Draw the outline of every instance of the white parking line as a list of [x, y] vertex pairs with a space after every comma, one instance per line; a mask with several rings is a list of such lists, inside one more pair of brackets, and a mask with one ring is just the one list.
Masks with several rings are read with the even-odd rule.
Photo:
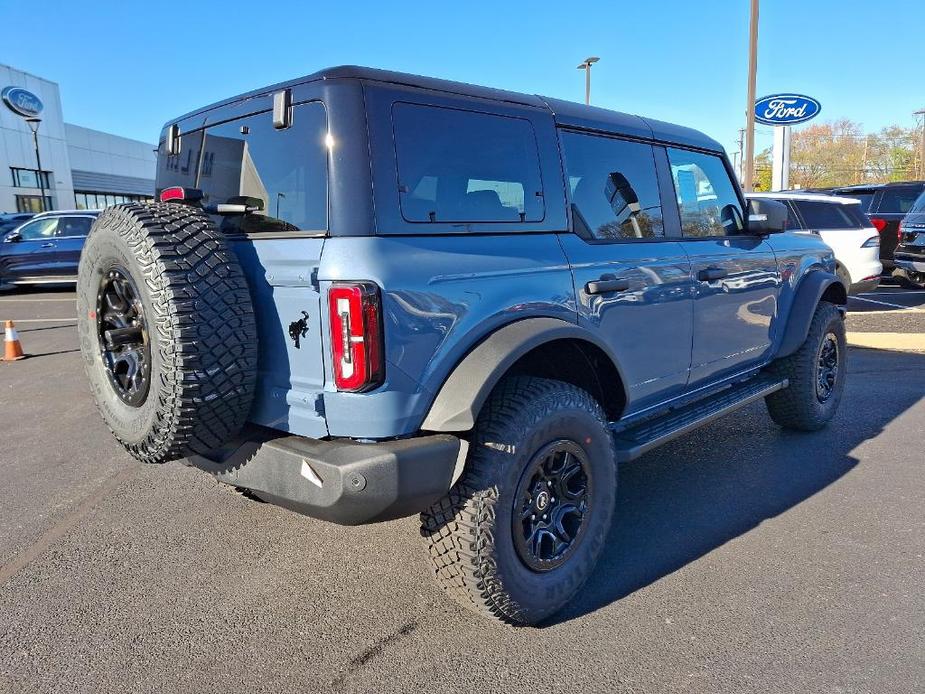
[[882, 305], [914, 312], [923, 312], [922, 309], [886, 302], [871, 299], [859, 296], [854, 296], [850, 298], [857, 300]]
[[60, 298], [43, 299], [29, 298], [1, 298], [0, 302], [76, 302], [75, 298], [66, 299]]
[[11, 319], [14, 324], [27, 323], [50, 322], [74, 322], [78, 319], [75, 317], [69, 317], [65, 318], [53, 318], [31, 319]]
[[925, 294], [925, 290], [906, 290], [908, 291], [894, 292], [863, 292], [859, 294], [862, 296], [880, 296], [899, 295], [901, 296], [913, 294]]
[[856, 316], [896, 315], [900, 314], [904, 311], [892, 310], [864, 310], [848, 308], [848, 314]]

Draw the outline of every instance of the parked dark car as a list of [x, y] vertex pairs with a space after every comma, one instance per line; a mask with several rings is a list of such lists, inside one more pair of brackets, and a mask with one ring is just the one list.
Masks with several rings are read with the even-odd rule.
[[76, 281], [80, 255], [88, 233], [100, 211], [57, 211], [38, 214], [3, 235], [0, 245], [0, 285], [44, 284]]
[[4, 214], [0, 214], [0, 237], [10, 231], [21, 225], [35, 216], [35, 213], [6, 213]]
[[919, 197], [900, 225], [899, 242], [895, 250], [894, 258], [898, 276], [903, 285], [918, 287], [925, 287], [925, 191]]
[[880, 257], [884, 270], [888, 272], [894, 268], [894, 254], [898, 241], [900, 223], [913, 206], [925, 189], [925, 181], [912, 181], [880, 184], [852, 186], [830, 189], [829, 193], [833, 195], [852, 197], [860, 200], [862, 209], [868, 216], [873, 226], [879, 231], [881, 239]]

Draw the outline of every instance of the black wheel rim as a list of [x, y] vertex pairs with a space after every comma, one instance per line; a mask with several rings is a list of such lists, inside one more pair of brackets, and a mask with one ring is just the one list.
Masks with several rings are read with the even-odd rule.
[[573, 554], [583, 537], [590, 508], [591, 474], [587, 455], [577, 443], [567, 440], [558, 440], [543, 447], [531, 460], [522, 474], [515, 497], [513, 513], [513, 539], [519, 557], [528, 568], [540, 572], [551, 570], [561, 565]]
[[839, 350], [837, 336], [831, 332], [826, 334], [820, 346], [817, 363], [816, 395], [819, 402], [826, 402], [833, 394], [837, 380], [839, 363]]
[[117, 396], [128, 405], [138, 408], [145, 400], [149, 389], [151, 360], [148, 336], [143, 308], [137, 288], [130, 275], [121, 268], [112, 268], [102, 276], [97, 296], [96, 307], [97, 331], [102, 361], [110, 383]]

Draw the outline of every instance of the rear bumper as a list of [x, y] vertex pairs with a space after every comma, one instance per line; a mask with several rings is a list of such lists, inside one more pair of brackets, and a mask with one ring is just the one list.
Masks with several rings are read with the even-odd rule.
[[852, 283], [849, 289], [849, 294], [853, 295], [866, 292], [870, 292], [876, 289], [880, 283], [880, 277], [878, 276], [872, 278]]
[[910, 256], [900, 256], [895, 258], [895, 266], [898, 268], [915, 272], [925, 272], [925, 256], [920, 257]]
[[408, 516], [422, 511], [446, 493], [453, 481], [462, 446], [460, 439], [450, 435], [430, 435], [391, 441], [364, 443], [344, 439], [323, 441], [294, 436], [269, 438], [254, 436], [210, 457], [194, 456], [188, 459], [190, 464], [211, 473], [221, 482], [249, 490], [260, 499], [306, 515], [344, 525], [360, 525]]

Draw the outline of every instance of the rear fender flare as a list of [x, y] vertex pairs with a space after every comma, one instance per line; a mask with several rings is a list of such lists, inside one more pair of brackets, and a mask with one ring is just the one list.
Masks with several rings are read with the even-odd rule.
[[424, 431], [443, 432], [460, 432], [472, 429], [481, 408], [496, 385], [519, 359], [542, 344], [561, 339], [579, 339], [599, 347], [613, 362], [624, 383], [622, 371], [608, 348], [587, 331], [564, 320], [552, 318], [530, 318], [508, 324], [492, 333], [463, 358], [446, 379], [430, 408], [421, 427]]
[[817, 306], [827, 292], [832, 294], [833, 303], [844, 306], [847, 302], [847, 295], [844, 286], [835, 274], [820, 269], [809, 273], [804, 277], [796, 291], [784, 333], [776, 357], [779, 358], [788, 356], [796, 352], [805, 341]]

